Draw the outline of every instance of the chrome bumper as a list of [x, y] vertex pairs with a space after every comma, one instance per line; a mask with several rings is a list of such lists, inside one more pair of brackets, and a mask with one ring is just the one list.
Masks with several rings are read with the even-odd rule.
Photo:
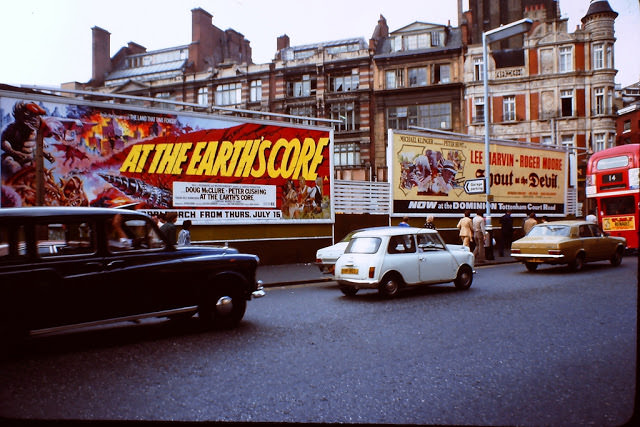
[[252, 292], [252, 297], [255, 298], [260, 298], [265, 296], [266, 294], [264, 290], [263, 283], [261, 280], [258, 280], [257, 283], [257, 288], [256, 290]]

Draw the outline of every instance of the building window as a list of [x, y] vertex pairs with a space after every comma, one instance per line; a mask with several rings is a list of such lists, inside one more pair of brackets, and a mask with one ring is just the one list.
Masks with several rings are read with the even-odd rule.
[[262, 97], [262, 81], [260, 80], [252, 80], [250, 83], [250, 102], [256, 102], [261, 101]]
[[385, 75], [386, 79], [386, 89], [394, 89], [404, 87], [403, 76], [403, 69], [397, 69], [395, 70], [390, 70], [386, 71]]
[[338, 75], [330, 77], [330, 92], [342, 92], [358, 90], [359, 88], [359, 77], [358, 70], [354, 69], [351, 74], [347, 75]]
[[224, 84], [216, 86], [215, 97], [215, 104], [219, 106], [238, 105], [241, 101], [241, 83], [231, 83], [229, 84]]
[[572, 56], [572, 47], [561, 47], [559, 50], [559, 72], [563, 73], [573, 71], [573, 67], [572, 65], [573, 61]]
[[594, 44], [593, 49], [593, 69], [601, 69], [605, 67], [604, 60], [604, 45], [601, 43], [597, 44]]
[[626, 133], [631, 131], [631, 120], [625, 120], [623, 123], [623, 133]]
[[450, 83], [450, 64], [435, 64], [433, 67], [432, 83], [435, 84]]
[[551, 145], [553, 144], [553, 140], [551, 136], [549, 135], [545, 135], [543, 136], [542, 137], [541, 144], [544, 145]]
[[387, 129], [407, 129], [407, 107], [391, 107], [387, 109]]
[[474, 58], [474, 80], [477, 81], [482, 81], [483, 79], [483, 59], [481, 58]]
[[560, 90], [561, 98], [561, 117], [569, 117], [573, 116], [573, 90]]
[[594, 150], [595, 152], [603, 150], [606, 148], [605, 138], [605, 134], [603, 133], [597, 133], [595, 134], [594, 135]]
[[334, 130], [339, 131], [345, 131], [358, 130], [360, 126], [359, 119], [359, 115], [354, 103], [338, 103], [330, 105], [330, 118], [332, 119], [341, 120], [341, 123], [333, 123]]
[[431, 46], [434, 47], [441, 46], [441, 32], [437, 31], [433, 31], [430, 35], [431, 35]]
[[361, 165], [360, 150], [360, 143], [337, 143], [334, 148], [334, 166], [339, 167], [357, 167]]
[[562, 135], [561, 138], [561, 142], [564, 147], [571, 147], [574, 145], [573, 140], [573, 135]]
[[315, 79], [311, 79], [311, 75], [304, 75], [298, 80], [287, 81], [287, 96], [294, 97], [306, 97], [311, 96], [311, 94], [315, 92]]
[[[314, 117], [314, 111], [313, 106], [302, 106], [298, 107], [289, 107], [289, 114], [294, 116], [309, 117]], [[293, 122], [307, 125], [311, 125], [314, 121], [307, 119], [297, 119], [291, 118], [290, 121]]]
[[599, 87], [594, 89], [594, 114], [596, 115], [600, 115], [605, 114], [605, 106], [604, 89], [603, 87]]
[[[417, 126], [435, 129], [451, 129], [451, 103], [434, 103], [432, 104], [413, 106], [408, 108], [409, 114], [409, 125], [414, 125], [414, 119]], [[413, 113], [414, 109], [416, 111], [415, 118]]]
[[197, 98], [197, 103], [200, 105], [208, 105], [208, 88], [206, 87], [202, 87], [198, 89]]
[[484, 121], [484, 97], [475, 97], [474, 100], [474, 111], [473, 122], [480, 122]]
[[405, 107], [391, 107], [387, 109], [387, 127], [390, 129], [408, 129], [409, 126], [415, 126], [436, 129], [451, 129], [451, 103], [435, 103], [433, 104], [417, 105]]
[[425, 49], [430, 47], [429, 37], [427, 33], [420, 34], [416, 34], [412, 35], [404, 36], [404, 50], [410, 50]]
[[503, 99], [503, 121], [516, 121], [516, 103], [515, 96], [505, 96]]
[[426, 67], [418, 67], [416, 68], [408, 68], [409, 87], [422, 86], [427, 86], [427, 71]]

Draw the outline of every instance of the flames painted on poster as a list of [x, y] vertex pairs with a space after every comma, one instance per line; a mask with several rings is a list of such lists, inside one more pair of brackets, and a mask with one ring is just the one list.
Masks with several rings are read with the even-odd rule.
[[[0, 99], [0, 125], [2, 140], [2, 207], [36, 205], [40, 196], [48, 206], [85, 206], [108, 207], [129, 206], [152, 213], [177, 211], [180, 219], [191, 219], [195, 224], [283, 222], [331, 222], [331, 136], [329, 130], [276, 125], [263, 122], [242, 123], [219, 117], [142, 112], [105, 107], [4, 98]], [[43, 136], [43, 195], [37, 195], [36, 155], [39, 131]]]
[[[389, 140], [388, 156], [392, 179], [391, 192], [393, 214], [459, 214], [466, 210], [485, 210], [486, 205], [485, 182], [485, 160], [484, 143], [453, 137], [449, 138], [427, 134], [398, 131], [391, 131]], [[510, 210], [514, 213], [565, 214], [565, 206], [567, 155], [565, 151], [534, 147], [492, 143], [490, 147], [490, 176], [491, 212], [497, 214]]]

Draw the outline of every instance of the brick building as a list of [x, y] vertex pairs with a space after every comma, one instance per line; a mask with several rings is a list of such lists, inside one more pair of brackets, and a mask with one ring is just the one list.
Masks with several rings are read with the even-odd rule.
[[618, 107], [617, 111], [616, 126], [616, 145], [632, 144], [636, 144], [640, 143], [640, 82], [632, 85], [622, 88], [617, 98], [622, 103]]

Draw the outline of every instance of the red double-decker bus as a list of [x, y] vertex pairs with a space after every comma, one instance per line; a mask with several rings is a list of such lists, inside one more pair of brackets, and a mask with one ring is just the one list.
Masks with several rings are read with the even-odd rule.
[[597, 203], [598, 221], [604, 231], [612, 235], [626, 237], [628, 249], [638, 249], [640, 220], [639, 216], [640, 202], [640, 144], [628, 144], [606, 149], [595, 153], [588, 159], [587, 170], [586, 197], [595, 199]]

